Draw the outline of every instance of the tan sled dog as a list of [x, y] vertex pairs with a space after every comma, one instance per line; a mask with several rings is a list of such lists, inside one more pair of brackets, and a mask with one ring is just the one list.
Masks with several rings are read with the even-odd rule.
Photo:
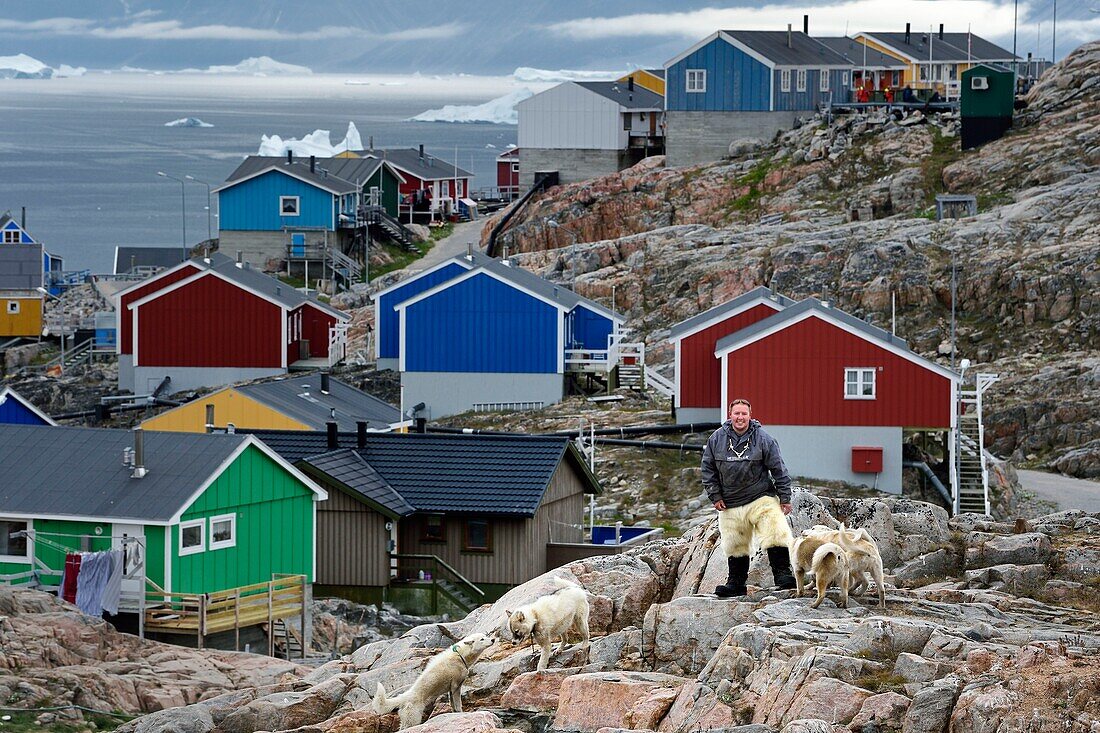
[[841, 546], [831, 542], [827, 542], [818, 547], [813, 554], [811, 565], [815, 578], [817, 593], [817, 598], [810, 608], [818, 608], [826, 596], [827, 587], [832, 584], [838, 585], [841, 590], [841, 605], [847, 608], [849, 586], [851, 573], [847, 554]]
[[410, 688], [405, 692], [392, 698], [387, 698], [383, 685], [379, 682], [373, 702], [374, 711], [381, 716], [399, 708], [400, 725], [399, 730], [419, 725], [431, 711], [439, 697], [448, 693], [452, 710], [462, 713], [461, 686], [468, 676], [472, 666], [484, 652], [495, 642], [493, 638], [480, 633], [467, 636], [433, 657]]
[[859, 594], [863, 595], [868, 588], [866, 573], [870, 573], [875, 581], [880, 609], [885, 607], [885, 595], [883, 563], [875, 540], [864, 527], [857, 530], [848, 530], [841, 533], [838, 544], [843, 547], [848, 556], [851, 573], [851, 590], [859, 589]]
[[514, 611], [504, 611], [508, 618], [508, 627], [514, 641], [520, 642], [531, 636], [542, 650], [536, 671], [545, 671], [551, 652], [551, 645], [554, 637], [561, 637], [558, 653], [562, 652], [566, 644], [566, 635], [573, 629], [581, 635], [586, 663], [589, 655], [590, 637], [588, 624], [589, 606], [585, 590], [572, 582], [559, 578], [554, 578], [558, 590]]

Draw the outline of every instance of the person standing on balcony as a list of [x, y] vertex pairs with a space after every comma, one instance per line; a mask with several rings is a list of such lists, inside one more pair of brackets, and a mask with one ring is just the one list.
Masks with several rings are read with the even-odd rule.
[[727, 557], [728, 575], [725, 584], [716, 587], [715, 594], [722, 598], [745, 595], [750, 559], [750, 546], [754, 537], [761, 548], [766, 550], [775, 583], [779, 589], [795, 589], [789, 553], [793, 538], [786, 516], [791, 512], [791, 481], [776, 440], [763, 429], [759, 421], [751, 418], [751, 405], [747, 399], [735, 399], [728, 406], [727, 421], [709, 437], [702, 459], [702, 480], [708, 497], [719, 514], [719, 527], [723, 549]]

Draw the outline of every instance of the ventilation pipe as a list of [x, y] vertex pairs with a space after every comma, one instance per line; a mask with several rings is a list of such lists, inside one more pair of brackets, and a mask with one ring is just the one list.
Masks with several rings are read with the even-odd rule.
[[316, 173], [316, 156], [311, 154], [309, 158], [310, 168], [310, 173]]
[[906, 23], [905, 30], [904, 41], [906, 45], [910, 44], [911, 37], [910, 30], [910, 23]]
[[787, 44], [788, 48], [793, 48], [792, 24], [788, 24], [787, 35]]
[[205, 428], [207, 433], [213, 432], [215, 426], [214, 422], [215, 416], [215, 404], [205, 404], [205, 413], [206, 417], [205, 422]]
[[338, 447], [338, 426], [336, 422], [330, 421], [326, 423], [327, 433], [327, 444], [328, 450], [336, 450]]
[[24, 205], [21, 209], [21, 228], [25, 230], [26, 228], [26, 208]]
[[632, 74], [628, 79], [628, 91], [633, 92], [634, 88], [634, 78]]
[[293, 163], [293, 151], [289, 149], [287, 151], [287, 159], [286, 161], [288, 165]]
[[944, 39], [944, 24], [940, 22], [939, 27], [938, 37], [942, 42]]
[[808, 36], [809, 34], [809, 15], [804, 13], [803, 20], [803, 33]]
[[369, 139], [369, 150], [374, 151], [373, 135], [370, 135], [368, 141]]
[[321, 393], [327, 395], [330, 393], [330, 375], [326, 372], [322, 372], [321, 377]]
[[419, 148], [419, 158], [422, 162], [424, 158], [424, 145], [420, 143]]
[[472, 242], [467, 242], [467, 249], [466, 260], [473, 262], [473, 246]]
[[134, 443], [133, 454], [134, 468], [131, 477], [139, 479], [144, 477], [147, 472], [144, 466], [144, 448], [143, 429], [139, 427], [133, 428], [133, 437]]
[[356, 432], [357, 439], [356, 443], [358, 449], [365, 449], [366, 445], [367, 427], [367, 421], [356, 421], [357, 434]]
[[243, 252], [240, 250], [236, 250], [236, 268], [243, 268]]

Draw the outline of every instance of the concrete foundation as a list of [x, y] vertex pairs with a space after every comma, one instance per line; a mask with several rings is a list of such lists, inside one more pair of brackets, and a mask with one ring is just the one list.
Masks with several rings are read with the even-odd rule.
[[128, 389], [137, 394], [147, 394], [156, 389], [166, 375], [172, 378], [167, 394], [202, 388], [213, 388], [265, 377], [285, 374], [287, 370], [280, 368], [222, 368], [168, 367], [164, 366], [152, 367], [137, 366], [130, 369], [130, 383], [123, 383], [123, 371], [120, 359], [120, 370], [119, 385], [120, 389]]
[[642, 154], [641, 150], [593, 149], [556, 149], [520, 148], [520, 177], [519, 184], [522, 191], [533, 186], [535, 171], [558, 170], [560, 183], [575, 183], [611, 174], [632, 166], [640, 160]]
[[799, 117], [811, 114], [805, 111], [761, 112], [677, 111], [667, 111], [666, 116], [666, 161], [668, 166], [676, 167], [696, 165], [716, 161], [728, 156], [729, 145], [732, 141], [742, 138], [760, 138], [769, 141], [779, 131], [792, 128]]
[[426, 415], [430, 420], [473, 410], [480, 403], [504, 403], [503, 409], [510, 409], [506, 403], [541, 403], [548, 405], [559, 401], [563, 398], [564, 384], [563, 374], [525, 373], [405, 372], [400, 375], [403, 392], [403, 404], [407, 407], [423, 402], [426, 406]]
[[[765, 430], [778, 441], [790, 475], [847, 482], [851, 484], [875, 487], [879, 490], [900, 495], [902, 490], [902, 427], [810, 426], [787, 426], [765, 425]], [[883, 472], [877, 475], [852, 472], [851, 450], [853, 446], [874, 446], [883, 448]]]
[[685, 408], [677, 407], [676, 412], [676, 423], [695, 423], [722, 422], [725, 418], [720, 408]]
[[398, 358], [380, 358], [376, 360], [376, 370], [390, 370], [397, 371], [399, 368], [400, 362]]
[[[237, 251], [241, 251], [244, 260], [250, 262], [253, 266], [269, 272], [276, 272], [283, 269], [290, 237], [286, 231], [243, 231], [221, 230], [219, 234], [219, 252], [231, 257], [236, 257]], [[307, 243], [314, 244], [316, 239], [323, 241], [323, 232], [308, 232]]]

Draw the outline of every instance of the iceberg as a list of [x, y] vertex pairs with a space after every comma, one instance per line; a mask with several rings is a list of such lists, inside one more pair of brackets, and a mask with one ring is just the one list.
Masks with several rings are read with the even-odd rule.
[[263, 75], [308, 75], [313, 73], [309, 67], [283, 63], [266, 56], [246, 58], [234, 66], [220, 65], [213, 65], [209, 67], [202, 73], [213, 74], [240, 74]]
[[72, 78], [81, 77], [85, 75], [87, 71], [87, 67], [73, 67], [62, 63], [55, 71], [55, 77], [62, 78]]
[[528, 83], [541, 82], [590, 81], [606, 81], [618, 79], [626, 73], [614, 71], [587, 71], [560, 69], [556, 70], [547, 70], [529, 67], [519, 67], [514, 70], [512, 76], [516, 81]]
[[53, 68], [36, 59], [25, 54], [20, 54], [13, 56], [0, 56], [0, 78], [35, 79], [44, 79], [53, 77], [55, 72]]
[[483, 122], [514, 125], [518, 124], [518, 114], [514, 107], [520, 102], [534, 95], [530, 89], [522, 88], [480, 105], [446, 105], [442, 108], [428, 110], [408, 119], [412, 121], [435, 122], [457, 122], [462, 123]]
[[207, 123], [198, 118], [192, 117], [186, 117], [165, 123], [165, 127], [179, 127], [202, 128], [211, 128], [215, 126], [213, 124]]
[[311, 155], [321, 158], [332, 157], [338, 153], [363, 149], [360, 135], [353, 122], [350, 121], [345, 137], [340, 143], [333, 145], [330, 140], [330, 131], [318, 129], [300, 139], [289, 138], [284, 140], [278, 135], [262, 135], [259, 149], [257, 154], [261, 156], [282, 157], [289, 151], [300, 157], [307, 157]]

